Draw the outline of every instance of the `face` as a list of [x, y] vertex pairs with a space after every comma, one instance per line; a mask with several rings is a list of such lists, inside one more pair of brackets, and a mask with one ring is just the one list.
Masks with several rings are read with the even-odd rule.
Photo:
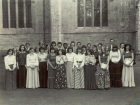
[[109, 49], [108, 45], [106, 48], [107, 52]]
[[44, 49], [41, 49], [40, 52], [43, 53], [44, 53]]
[[11, 55], [12, 55], [12, 51], [10, 50], [8, 54]]
[[126, 50], [129, 51], [130, 47], [128, 46], [126, 46]]
[[57, 45], [54, 43], [53, 42], [52, 47], [55, 47]]
[[91, 46], [91, 44], [88, 44], [87, 47], [90, 48]]
[[75, 45], [75, 43], [71, 43], [71, 46], [74, 47]]
[[124, 48], [124, 44], [121, 44], [121, 48]]
[[81, 47], [81, 43], [77, 43], [77, 47]]
[[59, 54], [60, 55], [62, 55], [62, 51], [60, 49]]
[[117, 51], [117, 48], [113, 48], [113, 51]]
[[97, 50], [96, 47], [93, 46], [93, 50], [96, 51]]
[[24, 51], [24, 46], [21, 46], [21, 51]]
[[68, 45], [66, 44], [64, 44], [64, 48], [67, 48]]
[[114, 40], [110, 40], [110, 43], [113, 44], [114, 44], [115, 41]]
[[87, 50], [85, 49], [87, 48], [82, 48], [83, 51]]
[[51, 53], [54, 53], [54, 49], [53, 50], [52, 48]]
[[99, 44], [98, 46], [101, 47], [103, 45]]
[[36, 52], [39, 52], [39, 48], [36, 48]]
[[26, 43], [26, 47], [29, 47], [31, 45], [27, 44]]
[[33, 54], [34, 53], [34, 49], [31, 49], [30, 52], [30, 54]]
[[81, 49], [78, 49], [78, 53], [81, 53]]
[[63, 46], [60, 44], [56, 45], [60, 48]]
[[72, 49], [69, 49], [69, 53], [72, 53]]

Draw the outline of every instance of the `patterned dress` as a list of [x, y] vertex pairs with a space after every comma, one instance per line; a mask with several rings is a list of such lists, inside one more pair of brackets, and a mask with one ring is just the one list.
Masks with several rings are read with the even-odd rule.
[[[73, 74], [74, 78], [73, 76], [74, 80], [74, 88], [76, 89], [80, 89], [85, 87], [84, 84], [85, 86], [84, 81], [84, 63], [85, 55], [81, 54], [76, 54], [74, 58], [74, 67]], [[81, 67], [80, 68], [80, 69], [77, 68]]]
[[[108, 67], [106, 68], [108, 69], [104, 69], [100, 67], [98, 67], [98, 69], [96, 73], [96, 80], [98, 89], [109, 89], [110, 87], [110, 77]], [[108, 54], [104, 55], [100, 55], [101, 63], [107, 64], [108, 56]], [[101, 65], [100, 64], [100, 66], [101, 66]]]
[[65, 59], [64, 61], [65, 57], [64, 59], [65, 56], [57, 56], [56, 59], [57, 66], [55, 80], [55, 88], [58, 89], [63, 89], [67, 88], [66, 74], [66, 68], [64, 63]]
[[[4, 59], [6, 72], [5, 75], [5, 88], [6, 92], [8, 90], [13, 90], [17, 89], [17, 76], [16, 63], [16, 59], [14, 55], [9, 56], [8, 54]], [[15, 70], [10, 70], [13, 69]]]

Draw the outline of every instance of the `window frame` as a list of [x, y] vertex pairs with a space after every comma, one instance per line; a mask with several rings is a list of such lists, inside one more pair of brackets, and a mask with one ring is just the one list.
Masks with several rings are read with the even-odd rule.
[[[102, 23], [102, 8], [103, 10], [102, 5], [102, 1], [104, 0], [100, 0], [100, 26], [94, 26], [94, 9], [95, 11], [94, 6], [94, 0], [92, 0], [92, 5], [91, 3], [92, 7], [92, 21], [91, 19], [92, 23], [91, 27], [86, 26], [86, 0], [83, 0], [84, 4], [84, 8], [83, 6], [84, 10], [84, 24], [83, 22], [84, 26], [80, 26], [80, 27], [78, 25], [78, 14], [79, 6], [78, 8], [79, 4], [79, 1], [77, 0], [77, 27], [79, 28], [88, 28], [86, 29], [97, 28], [97, 29], [104, 28], [108, 28], [109, 26], [109, 18], [108, 21], [108, 25], [107, 26], [103, 26]], [[107, 0], [107, 7], [109, 7], [109, 3], [108, 5], [109, 1]], [[108, 8], [108, 10], [109, 10], [109, 9]], [[108, 15], [108, 14], [107, 13], [107, 15]]]

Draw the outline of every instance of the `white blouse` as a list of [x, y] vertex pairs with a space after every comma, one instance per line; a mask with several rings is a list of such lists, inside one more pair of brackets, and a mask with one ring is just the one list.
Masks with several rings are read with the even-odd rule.
[[47, 58], [47, 54], [45, 53], [41, 54], [40, 52], [38, 55], [39, 62], [46, 62]]
[[66, 56], [67, 61], [74, 62], [74, 59], [75, 53], [71, 52], [73, 53], [67, 53]]
[[110, 51], [110, 60], [113, 62], [119, 62], [121, 58], [121, 54], [119, 49], [117, 52]]
[[90, 64], [95, 65], [96, 61], [95, 56], [93, 55], [89, 55], [91, 56], [85, 56], [85, 64]]
[[64, 55], [60, 56], [56, 56], [56, 64], [64, 64], [64, 63], [66, 60], [66, 56]]
[[26, 61], [26, 65], [29, 66], [33, 65], [38, 66], [39, 65], [38, 56], [38, 55], [34, 53], [31, 55], [32, 54], [27, 54]]
[[5, 68], [6, 69], [11, 70], [11, 69], [9, 65], [13, 64], [13, 67], [15, 70], [16, 66], [16, 57], [13, 55], [9, 56], [8, 54], [5, 58], [4, 56]]
[[79, 62], [78, 64], [79, 61], [82, 62], [80, 66], [81, 67], [83, 67], [84, 66], [85, 56], [84, 54], [76, 54], [74, 57], [74, 66], [78, 67]]

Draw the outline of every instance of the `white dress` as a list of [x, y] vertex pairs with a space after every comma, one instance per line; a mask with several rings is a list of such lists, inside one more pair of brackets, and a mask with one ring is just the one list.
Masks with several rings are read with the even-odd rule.
[[[40, 86], [39, 81], [38, 66], [39, 65], [38, 58], [37, 54], [33, 53], [35, 54], [30, 55], [32, 54], [28, 54], [26, 58], [27, 72], [26, 84], [26, 88], [38, 88]], [[35, 65], [35, 68], [31, 68], [32, 65]]]

